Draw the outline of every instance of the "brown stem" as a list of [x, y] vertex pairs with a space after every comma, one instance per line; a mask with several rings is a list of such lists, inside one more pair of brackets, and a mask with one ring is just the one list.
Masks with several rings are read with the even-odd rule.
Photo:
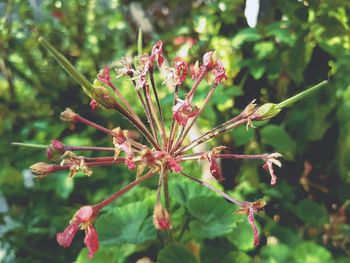
[[121, 196], [130, 190], [137, 185], [146, 180], [150, 178], [156, 174], [152, 171], [154, 170], [150, 170], [147, 174], [139, 178], [127, 185], [123, 188], [117, 192], [106, 199], [99, 203], [94, 205], [93, 208], [96, 211], [98, 211], [104, 207], [108, 205], [119, 197]]
[[197, 183], [202, 185], [213, 191], [224, 198], [230, 202], [235, 204], [240, 207], [245, 207], [249, 202], [240, 201], [219, 190], [209, 184], [206, 183], [185, 173], [184, 172], [180, 172], [182, 175]]

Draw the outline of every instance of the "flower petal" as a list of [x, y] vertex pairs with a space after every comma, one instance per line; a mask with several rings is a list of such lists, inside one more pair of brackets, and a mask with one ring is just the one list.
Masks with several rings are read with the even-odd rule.
[[60, 246], [64, 247], [68, 247], [71, 245], [72, 241], [76, 234], [79, 228], [79, 223], [80, 222], [77, 221], [73, 222], [62, 232], [56, 234], [56, 239]]
[[89, 225], [86, 230], [85, 233], [84, 243], [88, 250], [88, 256], [91, 260], [92, 259], [94, 255], [99, 248], [99, 245], [98, 234], [96, 230], [93, 226]]

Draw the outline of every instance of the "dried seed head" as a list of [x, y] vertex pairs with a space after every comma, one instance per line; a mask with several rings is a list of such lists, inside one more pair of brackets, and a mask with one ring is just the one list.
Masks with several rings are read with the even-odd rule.
[[51, 173], [54, 172], [53, 166], [49, 164], [42, 162], [38, 162], [29, 167], [31, 170], [33, 174], [37, 175], [41, 178], [46, 176]]
[[62, 112], [60, 116], [61, 120], [70, 122], [74, 122], [76, 121], [76, 117], [79, 115], [77, 114], [72, 110], [70, 108], [66, 108], [66, 110]]

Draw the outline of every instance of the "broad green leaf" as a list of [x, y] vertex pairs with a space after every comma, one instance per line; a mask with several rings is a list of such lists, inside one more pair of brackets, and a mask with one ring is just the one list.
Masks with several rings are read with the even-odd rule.
[[188, 201], [197, 196], [217, 196], [212, 191], [202, 186], [188, 180], [180, 179], [176, 179], [178, 180], [170, 180], [169, 183], [169, 189], [171, 198], [178, 203], [186, 207], [188, 207], [189, 204]]
[[294, 141], [286, 131], [280, 126], [271, 124], [263, 127], [260, 131], [261, 138], [263, 143], [266, 144], [271, 145], [276, 151], [280, 151], [282, 152], [287, 151], [291, 151], [293, 152], [296, 146], [295, 142]]
[[314, 243], [309, 241], [310, 242], [302, 242], [297, 245], [293, 251], [292, 254], [296, 263], [322, 263], [326, 262], [329, 263], [333, 262], [332, 256], [330, 252], [325, 248]]
[[319, 204], [311, 200], [307, 199], [300, 201], [297, 205], [295, 209], [295, 214], [301, 219], [307, 223], [314, 225], [320, 225], [326, 222], [327, 216], [327, 214], [324, 208]]
[[233, 130], [232, 133], [234, 140], [235, 145], [238, 146], [244, 145], [248, 143], [254, 136], [254, 129], [246, 129], [246, 127], [244, 126], [240, 126]]
[[130, 244], [139, 244], [145, 241], [155, 239], [156, 235], [156, 231], [153, 225], [150, 209], [146, 202], [136, 202], [109, 210], [106, 214], [99, 216], [96, 222], [96, 228], [99, 234], [101, 244], [108, 245], [113, 245], [129, 243]]
[[190, 213], [194, 216], [195, 220], [190, 223], [190, 229], [194, 236], [201, 238], [212, 238], [220, 236], [230, 232], [235, 225], [235, 220], [236, 218], [233, 213], [235, 208], [232, 204], [226, 202], [222, 199], [217, 197], [201, 196], [192, 198], [189, 202], [188, 209]]
[[180, 244], [171, 244], [167, 246], [164, 249], [159, 252], [157, 260], [157, 263], [177, 263], [181, 262], [188, 263], [198, 263], [198, 261], [191, 251], [187, 248], [184, 246]]

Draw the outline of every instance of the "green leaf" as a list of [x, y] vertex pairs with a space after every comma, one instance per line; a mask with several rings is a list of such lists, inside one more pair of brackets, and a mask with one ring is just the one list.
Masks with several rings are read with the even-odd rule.
[[263, 143], [266, 144], [271, 145], [277, 151], [294, 151], [296, 145], [292, 138], [290, 136], [284, 129], [283, 127], [276, 125], [270, 124], [272, 125], [267, 125], [263, 127], [260, 131], [261, 138]]
[[193, 197], [200, 196], [211, 196], [215, 197], [217, 195], [210, 190], [202, 186], [190, 181], [181, 179], [176, 179], [178, 180], [170, 180], [169, 183], [170, 196], [171, 196], [173, 200], [183, 206], [188, 207], [189, 203], [188, 203]]
[[88, 256], [88, 252], [87, 248], [83, 248], [80, 252], [75, 262], [76, 263], [100, 263], [111, 262], [120, 263], [125, 262], [126, 257], [130, 255], [135, 249], [135, 245], [121, 245], [123, 246], [111, 247], [100, 247], [98, 251], [94, 255], [93, 259], [89, 259]]
[[243, 44], [246, 42], [253, 42], [257, 41], [261, 39], [261, 35], [259, 33], [257, 29], [253, 28], [246, 28], [237, 33], [234, 37], [232, 41], [232, 43], [233, 47], [238, 49]]
[[190, 222], [190, 229], [194, 236], [201, 238], [212, 238], [216, 237], [221, 236], [231, 231], [235, 225], [235, 217], [233, 213], [234, 208], [232, 204], [226, 202], [222, 199], [217, 197], [200, 196], [192, 198], [189, 202], [188, 211], [197, 219]]
[[327, 249], [312, 242], [302, 242], [297, 245], [294, 250], [292, 254], [296, 263], [322, 263], [326, 262], [329, 263], [333, 262], [332, 256], [331, 254]]
[[247, 144], [254, 136], [254, 129], [249, 129], [247, 130], [245, 126], [241, 126], [236, 128], [232, 131], [232, 133], [234, 140], [236, 146], [239, 146]]
[[263, 42], [259, 42], [254, 45], [254, 52], [259, 60], [260, 60], [267, 57], [268, 56], [275, 50], [275, 47], [273, 43], [269, 41], [261, 41]]
[[279, 244], [271, 245], [266, 246], [262, 248], [261, 253], [262, 257], [263, 257], [272, 261], [273, 262], [286, 262], [290, 261], [290, 249], [287, 245], [280, 243]]
[[327, 216], [327, 214], [325, 210], [322, 206], [315, 202], [308, 199], [306, 199], [301, 201], [296, 205], [295, 212], [298, 217], [307, 223], [314, 225], [320, 225], [326, 222]]
[[187, 248], [184, 246], [180, 244], [171, 244], [167, 246], [162, 250], [161, 250], [158, 256], [157, 261], [159, 263], [176, 263], [180, 262], [193, 263], [198, 263], [198, 261], [191, 251]]
[[[253, 245], [254, 240], [253, 231], [245, 216], [241, 215], [234, 215], [238, 218], [235, 220], [239, 220], [233, 230], [228, 236], [229, 241], [235, 245], [239, 250], [244, 251], [249, 251], [254, 249], [254, 243]], [[260, 228], [258, 223], [256, 221], [256, 224], [258, 228], [260, 233], [261, 233]]]
[[145, 241], [155, 239], [156, 235], [156, 231], [153, 225], [149, 205], [145, 202], [136, 202], [109, 210], [106, 214], [101, 215], [96, 222], [96, 228], [99, 234], [101, 244], [110, 245], [114, 245], [127, 243], [132, 244], [139, 244]]

